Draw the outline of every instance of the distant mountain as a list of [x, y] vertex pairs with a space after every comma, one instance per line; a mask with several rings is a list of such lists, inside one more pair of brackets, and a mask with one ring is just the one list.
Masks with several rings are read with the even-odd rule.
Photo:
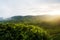
[[44, 21], [49, 17], [51, 16], [47, 15], [40, 15], [38, 16], [15, 16], [5, 19], [5, 21], [9, 21], [16, 22], [39, 22]]
[[[57, 20], [55, 19], [60, 20], [57, 16], [45, 15], [40, 15], [36, 16], [14, 16], [6, 19], [3, 21], [15, 22], [24, 22], [22, 23], [26, 22], [29, 23], [29, 22], [33, 23], [37, 22], [38, 23], [43, 22], [41, 21], [49, 22], [53, 20], [54, 21], [55, 21]], [[1, 17], [1, 19], [2, 19], [2, 18]]]

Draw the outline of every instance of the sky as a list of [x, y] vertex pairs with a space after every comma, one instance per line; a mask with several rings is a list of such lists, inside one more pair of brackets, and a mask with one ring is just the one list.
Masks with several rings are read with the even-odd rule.
[[17, 15], [24, 15], [22, 16], [27, 15], [60, 15], [60, 0], [0, 0], [0, 17], [4, 17], [5, 18]]

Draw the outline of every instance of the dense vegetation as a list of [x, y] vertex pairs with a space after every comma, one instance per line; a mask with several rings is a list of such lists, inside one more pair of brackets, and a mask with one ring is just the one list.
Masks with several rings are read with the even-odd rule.
[[[9, 33], [9, 34], [6, 34], [6, 35], [10, 35], [10, 36], [8, 36], [8, 37], [11, 37], [12, 36], [12, 38], [10, 40], [13, 40], [14, 39], [14, 40], [18, 40], [17, 36], [20, 38], [20, 40], [42, 40], [43, 39], [43, 40], [60, 40], [60, 19], [58, 19], [57, 21], [54, 22], [54, 20], [50, 22], [47, 21], [45, 21], [47, 19], [47, 17], [50, 18], [50, 17], [47, 16], [15, 16], [10, 18], [8, 18], [7, 19], [0, 22], [1, 23], [0, 26], [3, 26], [4, 30], [2, 28], [3, 32], [2, 33], [4, 33], [4, 35], [5, 35], [4, 31], [10, 31], [6, 33]], [[8, 29], [8, 30], [6, 30], [7, 28], [11, 28], [11, 30]], [[33, 35], [33, 36], [30, 37], [30, 35]], [[18, 35], [22, 35], [22, 36], [18, 36]], [[33, 30], [31, 30], [31, 27]], [[15, 36], [12, 36], [14, 34]], [[1, 36], [2, 37], [1, 40], [3, 37]], [[20, 37], [22, 37], [22, 39]], [[38, 30], [36, 31], [36, 30]], [[31, 31], [33, 31], [31, 32]], [[13, 32], [11, 33], [11, 32]], [[21, 33], [21, 32], [23, 32]], [[25, 32], [27, 32], [25, 33]], [[36, 35], [34, 36], [34, 35]], [[4, 37], [5, 38], [5, 36]], [[6, 38], [7, 39], [7, 37]], [[29, 38], [27, 39], [27, 38]], [[8, 24], [7, 24], [8, 23]], [[21, 29], [21, 30], [20, 30]], [[29, 31], [30, 30], [30, 31]], [[40, 31], [40, 32], [39, 31]], [[2, 35], [3, 35], [3, 34]], [[10, 35], [11, 34], [11, 35]], [[43, 35], [43, 36], [42, 36]], [[22, 36], [23, 36], [23, 37]], [[26, 38], [25, 38], [26, 37]], [[32, 38], [31, 38], [32, 37]], [[9, 38], [8, 38], [9, 39]], [[16, 39], [15, 39], [16, 38]], [[23, 38], [24, 38], [24, 39]], [[30, 38], [31, 38], [31, 39]], [[34, 39], [35, 38], [35, 39]]]
[[18, 24], [0, 24], [0, 40], [50, 40], [49, 34], [41, 28], [40, 28], [36, 26], [30, 25]]

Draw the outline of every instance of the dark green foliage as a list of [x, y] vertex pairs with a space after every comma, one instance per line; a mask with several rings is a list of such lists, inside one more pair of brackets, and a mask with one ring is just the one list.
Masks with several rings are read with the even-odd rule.
[[46, 31], [45, 31], [41, 28], [33, 26], [34, 25], [30, 25], [18, 24], [0, 24], [0, 40], [50, 40], [49, 37], [49, 36]]
[[[40, 34], [37, 34], [41, 32], [38, 32], [38, 33], [36, 32], [36, 33], [34, 33], [35, 32], [35, 30], [37, 30], [37, 29], [34, 30], [34, 32], [32, 32], [28, 30], [31, 30], [31, 26], [30, 25], [35, 25], [32, 27], [33, 30], [35, 26], [35, 28], [40, 28], [40, 29], [38, 29], [38, 30], [41, 30], [41, 28], [42, 28], [48, 32], [49, 32], [51, 38], [53, 38], [54, 40], [60, 40], [59, 38], [60, 38], [60, 36], [58, 34], [60, 34], [60, 20], [53, 22], [54, 20], [52, 22], [47, 22], [45, 20], [48, 17], [47, 15], [44, 16], [43, 14], [42, 16], [13, 16], [14, 17], [8, 18], [7, 20], [2, 21], [0, 23], [3, 23], [3, 24], [0, 24], [1, 27], [0, 27], [0, 30], [2, 30], [2, 32], [0, 34], [3, 34], [4, 33], [4, 31], [8, 30], [9, 31], [9, 35], [10, 35], [9, 37], [11, 36], [12, 33], [12, 39], [11, 40], [13, 39], [18, 39], [18, 40], [20, 39], [20, 40], [22, 40], [23, 38], [25, 38], [25, 37], [28, 38], [28, 39], [24, 39], [24, 40], [39, 40], [39, 38], [41, 39]], [[43, 40], [45, 40], [46, 39], [47, 40], [46, 38], [49, 38], [46, 36], [45, 31], [43, 31], [44, 33], [41, 33], [42, 34], [45, 35], [45, 36], [43, 36]], [[29, 39], [29, 37], [32, 37], [32, 39]], [[31, 36], [31, 35], [35, 35], [35, 36]], [[18, 37], [15, 36], [19, 35]], [[8, 25], [6, 23], [9, 23]], [[27, 34], [25, 32], [27, 32]], [[27, 37], [26, 35], [28, 35]], [[38, 35], [37, 37], [36, 35]], [[27, 26], [29, 26], [27, 27]], [[37, 26], [39, 26], [37, 27]], [[40, 27], [42, 27], [40, 28]], [[28, 28], [30, 28], [28, 29]], [[30, 34], [32, 34], [30, 35]], [[3, 37], [1, 36], [1, 37]], [[25, 36], [23, 37], [23, 36]], [[50, 18], [50, 17], [49, 18]], [[8, 32], [7, 32], [8, 33]], [[24, 32], [24, 33], [23, 32]], [[23, 35], [23, 36], [22, 36]], [[57, 37], [56, 37], [57, 36]], [[36, 39], [37, 38], [37, 39]]]
[[53, 37], [53, 40], [60, 40], [60, 34], [56, 35]]

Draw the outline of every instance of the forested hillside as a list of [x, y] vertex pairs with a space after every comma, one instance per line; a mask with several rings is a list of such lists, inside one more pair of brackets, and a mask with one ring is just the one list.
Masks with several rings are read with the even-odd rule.
[[[0, 31], [1, 35], [1, 39], [0, 37], [1, 40], [7, 39], [6, 40], [10, 39], [9, 40], [60, 40], [60, 35], [59, 37], [60, 33], [60, 18], [52, 16], [46, 15], [43, 15], [39, 16], [15, 16], [8, 18], [7, 18], [4, 20], [0, 21], [0, 29], [1, 33]], [[7, 31], [6, 33], [4, 32]], [[57, 19], [56, 20], [56, 18], [57, 18]], [[11, 34], [11, 32], [12, 32], [12, 33]], [[14, 32], [15, 32], [15, 33], [14, 34]], [[20, 35], [20, 36], [19, 37], [19, 35]], [[21, 38], [20, 39], [20, 37], [21, 37]], [[2, 39], [3, 38], [5, 39]], [[15, 39], [15, 38], [16, 38], [17, 39]]]
[[43, 29], [36, 26], [30, 25], [18, 24], [14, 24], [10, 23], [12, 24], [0, 24], [0, 40], [50, 40], [50, 37], [48, 33], [44, 30]]

